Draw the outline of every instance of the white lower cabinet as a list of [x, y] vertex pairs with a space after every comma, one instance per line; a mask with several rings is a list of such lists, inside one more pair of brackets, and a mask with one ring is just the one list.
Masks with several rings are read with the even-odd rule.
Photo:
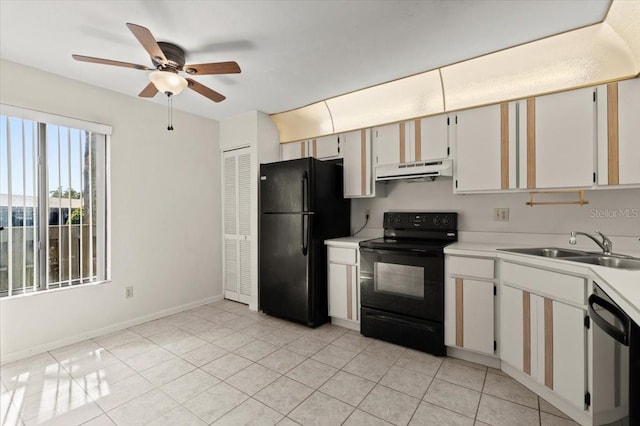
[[328, 298], [329, 296], [329, 316], [333, 318], [339, 318], [354, 321], [359, 321], [358, 286], [357, 266], [335, 263], [330, 262], [328, 267], [329, 279]]
[[367, 238], [346, 237], [326, 241], [327, 248], [328, 298], [328, 312], [333, 323], [353, 329], [359, 330], [360, 316], [359, 260], [359, 241]]
[[494, 259], [447, 255], [445, 266], [446, 281], [445, 290], [445, 345], [459, 348], [493, 356], [495, 352], [495, 343], [494, 274]]
[[[579, 277], [503, 261], [500, 312], [500, 355], [503, 365], [507, 364], [514, 369], [525, 384], [529, 383], [535, 391], [537, 385], [553, 392], [551, 396], [559, 398], [550, 402], [570, 408], [573, 413], [579, 413], [581, 418], [586, 419], [589, 413], [588, 397], [587, 350], [588, 334], [585, 303], [587, 278]], [[539, 278], [540, 288], [533, 287]]]

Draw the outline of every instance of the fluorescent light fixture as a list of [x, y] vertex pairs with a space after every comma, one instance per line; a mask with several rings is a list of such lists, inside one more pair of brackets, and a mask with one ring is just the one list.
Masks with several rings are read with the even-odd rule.
[[279, 130], [281, 143], [297, 141], [329, 134], [361, 129], [442, 113], [595, 85], [636, 77], [640, 71], [640, 1], [613, 0], [606, 19], [599, 23], [527, 43], [415, 75], [348, 93], [293, 110], [270, 116]]
[[326, 100], [333, 122], [335, 132], [345, 132], [364, 128], [428, 115], [432, 115], [444, 112], [441, 81], [439, 71], [435, 70], [400, 79]]
[[612, 28], [605, 23], [583, 28], [483, 56], [442, 68], [443, 86], [445, 97], [445, 109], [449, 111], [506, 101], [603, 83], [622, 78], [632, 77], [637, 73], [631, 52]]
[[183, 89], [187, 87], [188, 83], [186, 79], [175, 73], [167, 71], [155, 71], [149, 74], [149, 78], [159, 91], [166, 94], [175, 95], [179, 94]]
[[272, 120], [278, 129], [281, 142], [303, 140], [309, 138], [310, 136], [314, 137], [333, 134], [335, 132], [330, 112], [325, 102], [321, 101], [301, 108], [277, 114], [271, 115]]

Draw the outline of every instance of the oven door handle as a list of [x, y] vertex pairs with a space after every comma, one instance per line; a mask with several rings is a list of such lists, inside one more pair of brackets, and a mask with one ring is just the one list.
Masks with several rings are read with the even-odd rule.
[[424, 250], [420, 249], [398, 250], [393, 250], [375, 249], [363, 247], [360, 247], [360, 252], [377, 254], [386, 255], [398, 255], [407, 256], [405, 255], [414, 256], [419, 256], [423, 257], [426, 255], [430, 255], [435, 256], [442, 255], [442, 250]]
[[[619, 308], [608, 301], [594, 294], [591, 294], [588, 299], [588, 311], [595, 323], [607, 334], [625, 346], [629, 346], [629, 327], [630, 329], [629, 318]], [[604, 309], [620, 321], [625, 331], [620, 330], [607, 321], [595, 310], [594, 305], [597, 305]]]

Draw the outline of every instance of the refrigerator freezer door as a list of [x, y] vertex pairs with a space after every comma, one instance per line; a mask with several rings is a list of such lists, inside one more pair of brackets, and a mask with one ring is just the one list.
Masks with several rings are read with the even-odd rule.
[[313, 246], [309, 244], [307, 237], [312, 220], [311, 215], [299, 214], [263, 214], [261, 216], [259, 298], [261, 310], [268, 314], [289, 319], [307, 324], [312, 321], [312, 315], [310, 311], [311, 285], [309, 281], [309, 261], [314, 254]]
[[313, 180], [313, 166], [312, 157], [294, 160], [260, 165], [260, 190], [261, 212], [271, 212], [280, 213], [314, 211], [314, 190], [311, 184]]

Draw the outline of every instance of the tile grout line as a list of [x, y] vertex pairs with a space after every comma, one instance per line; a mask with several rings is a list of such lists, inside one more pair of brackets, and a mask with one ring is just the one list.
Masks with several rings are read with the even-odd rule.
[[[397, 363], [408, 353], [406, 348], [397, 356], [393, 362], [387, 364], [389, 354], [385, 352], [376, 357], [376, 352], [372, 350], [368, 350], [377, 340], [373, 339], [364, 346], [355, 350], [350, 347], [344, 347], [334, 343], [349, 334], [359, 338], [359, 335], [353, 334], [346, 330], [338, 334], [332, 329], [327, 329], [327, 333], [322, 334], [322, 339], [313, 335], [312, 331], [306, 332], [300, 330], [297, 326], [288, 328], [288, 324], [279, 321], [275, 322], [269, 322], [269, 326], [275, 328], [270, 333], [276, 333], [283, 330], [287, 335], [296, 334], [297, 336], [291, 341], [283, 345], [277, 344], [274, 351], [262, 356], [255, 361], [237, 353], [238, 351], [255, 342], [261, 341], [270, 343], [262, 338], [242, 333], [247, 329], [264, 323], [271, 320], [271, 318], [264, 316], [262, 321], [254, 316], [244, 315], [240, 314], [238, 309], [233, 309], [236, 311], [230, 311], [212, 306], [211, 308], [220, 310], [223, 313], [227, 313], [237, 315], [235, 319], [246, 318], [254, 322], [240, 329], [235, 329], [224, 325], [225, 323], [232, 322], [234, 318], [222, 323], [215, 322], [203, 317], [185, 311], [184, 314], [206, 321], [213, 327], [226, 327], [233, 331], [227, 335], [238, 334], [248, 337], [249, 341], [232, 350], [220, 347], [215, 342], [224, 339], [226, 336], [221, 337], [213, 341], [202, 338], [193, 331], [183, 329], [179, 326], [166, 321], [166, 325], [172, 329], [168, 332], [174, 331], [178, 331], [186, 336], [183, 340], [194, 337], [205, 342], [201, 345], [181, 354], [176, 353], [157, 343], [149, 338], [163, 333], [159, 332], [146, 336], [138, 333], [134, 330], [128, 328], [119, 331], [122, 332], [130, 332], [141, 338], [107, 349], [95, 340], [101, 338], [99, 336], [85, 340], [96, 344], [115, 359], [134, 371], [135, 375], [150, 383], [153, 387], [147, 391], [118, 405], [111, 408], [108, 412], [111, 412], [134, 400], [152, 392], [157, 389], [178, 405], [186, 409], [186, 407], [169, 394], [164, 391], [162, 387], [198, 370], [215, 378], [219, 382], [208, 387], [197, 395], [199, 395], [208, 391], [219, 383], [223, 383], [236, 389], [236, 387], [227, 382], [228, 379], [257, 364], [262, 367], [277, 374], [277, 378], [259, 389], [251, 395], [247, 395], [243, 390], [237, 390], [248, 397], [243, 403], [252, 399], [258, 403], [267, 407], [282, 416], [279, 422], [286, 418], [293, 421], [289, 416], [294, 411], [308, 400], [312, 396], [317, 393], [336, 400], [352, 408], [351, 412], [342, 423], [346, 422], [352, 417], [356, 410], [361, 410], [362, 403], [370, 396], [374, 389], [378, 386], [413, 399], [417, 399], [418, 403], [410, 417], [409, 422], [413, 420], [421, 404], [426, 401], [424, 399], [433, 386], [438, 374], [442, 369], [447, 358], [442, 358], [426, 389], [422, 394], [422, 397], [417, 397], [409, 394], [402, 390], [398, 390], [381, 383], [384, 379], [394, 367], [400, 368], [417, 373], [418, 370], [404, 368]], [[254, 396], [268, 387], [276, 381], [283, 377], [309, 387], [313, 390], [310, 394], [285, 414], [258, 400]], [[250, 364], [226, 378], [222, 380], [202, 368], [204, 366], [222, 357], [215, 358], [200, 366], [182, 357], [206, 345], [212, 345], [218, 347], [227, 352], [224, 356], [231, 354], [244, 359], [250, 362]], [[172, 359], [167, 360], [158, 364], [139, 371], [131, 367], [126, 361], [127, 358], [121, 358], [112, 353], [111, 350], [139, 341], [143, 339], [156, 347], [167, 351], [172, 355]], [[321, 390], [324, 385], [337, 376], [341, 372], [352, 375], [364, 380], [368, 380], [374, 384], [371, 388], [360, 400], [356, 405], [352, 405]], [[316, 362], [336, 370], [330, 376], [316, 387], [311, 387], [286, 375], [303, 363], [309, 360]], [[389, 365], [384, 373], [381, 377], [374, 381], [348, 371], [344, 370], [351, 362], [361, 354], [367, 354], [375, 357], [385, 364]], [[141, 374], [148, 370], [175, 360], [186, 362], [189, 366], [194, 367], [190, 371], [172, 379], [166, 383], [156, 385], [152, 383]], [[280, 350], [287, 350], [304, 358], [302, 361], [283, 373], [274, 370], [267, 366], [259, 362], [270, 356]], [[91, 419], [87, 419], [85, 423], [103, 415], [112, 420], [110, 415], [90, 396], [88, 390], [78, 381], [83, 377], [72, 377], [72, 372], [73, 362], [68, 366], [69, 370], [63, 366], [59, 355], [57, 358], [51, 351], [45, 352], [54, 360], [59, 370], [65, 372], [70, 378], [72, 383], [80, 387], [86, 400], [96, 405], [101, 413]], [[350, 352], [354, 354], [339, 368], [334, 365], [328, 363], [331, 357], [324, 361], [312, 358], [330, 346]], [[486, 393], [486, 387], [490, 372], [488, 368], [479, 368], [461, 363], [460, 365], [478, 369], [484, 370], [484, 375], [478, 403], [473, 420], [478, 421], [479, 408], [482, 399], [485, 395], [526, 408], [533, 409], [532, 407], [521, 403]], [[317, 341], [323, 345], [323, 346], [310, 355], [300, 354], [288, 348], [291, 345], [300, 340], [308, 338]], [[538, 424], [542, 425], [541, 415], [542, 411], [540, 398], [537, 394], [537, 400]], [[438, 378], [438, 380], [478, 392], [477, 390], [457, 383], [452, 382], [446, 379]], [[461, 414], [437, 404], [432, 405], [461, 416]], [[238, 407], [236, 406], [215, 420], [214, 423]], [[362, 411], [376, 418], [386, 421], [378, 416], [362, 409]], [[154, 320], [152, 321], [157, 321], [182, 314], [178, 313], [169, 316]], [[153, 349], [152, 348], [135, 355], [130, 358], [141, 355]], [[171, 410], [166, 411], [157, 417], [160, 418]], [[106, 335], [113, 334], [117, 335], [118, 332], [104, 334]], [[184, 318], [175, 318], [181, 322]], [[176, 342], [171, 342], [166, 344], [168, 345]], [[200, 419], [205, 420], [200, 417], [196, 415]]]
[[477, 417], [478, 417], [480, 405], [484, 394], [484, 390], [486, 383], [488, 375], [488, 368], [485, 373], [483, 381], [482, 388], [480, 392], [480, 397], [478, 401], [478, 404], [476, 408], [476, 412], [474, 418], [474, 424], [478, 421], [479, 421]]

